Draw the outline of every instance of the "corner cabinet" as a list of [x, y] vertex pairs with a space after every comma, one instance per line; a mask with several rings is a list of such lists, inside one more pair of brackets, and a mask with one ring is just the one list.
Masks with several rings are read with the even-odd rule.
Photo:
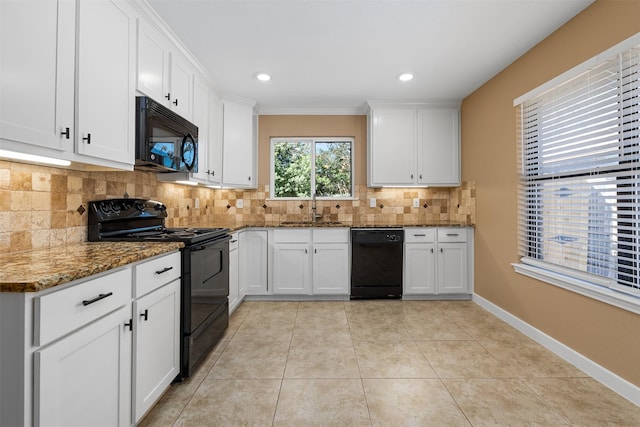
[[[36, 9], [28, 2], [0, 2], [1, 29], [0, 70], [1, 91], [0, 148], [24, 153], [47, 156], [86, 164], [132, 170], [134, 161], [134, 136], [135, 120], [133, 99], [135, 95], [135, 14], [128, 1], [111, 0], [95, 1], [87, 0], [65, 1], [41, 1]], [[23, 80], [24, 76], [30, 76], [29, 83]]]
[[269, 292], [268, 283], [268, 230], [262, 230], [246, 229], [239, 232], [239, 273], [238, 298], [241, 302], [245, 295], [264, 295]]
[[222, 186], [230, 188], [257, 188], [257, 116], [254, 102], [237, 98], [231, 98], [227, 97], [222, 100], [223, 116], [223, 165]]
[[400, 104], [369, 104], [368, 125], [368, 185], [372, 187], [389, 186], [455, 186], [460, 184], [459, 107], [454, 105]]
[[403, 295], [410, 298], [414, 296], [425, 296], [449, 298], [469, 298], [473, 290], [473, 229], [468, 227], [459, 227], [437, 228], [405, 228]]

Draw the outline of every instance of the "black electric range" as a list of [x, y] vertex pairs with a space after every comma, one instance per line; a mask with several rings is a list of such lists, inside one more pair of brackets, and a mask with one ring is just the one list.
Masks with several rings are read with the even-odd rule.
[[165, 228], [167, 209], [164, 204], [152, 200], [127, 198], [103, 200], [89, 202], [88, 217], [88, 240], [96, 242], [103, 241], [124, 241], [183, 242], [185, 246], [181, 251], [181, 363], [179, 379], [187, 378], [221, 338], [228, 325], [229, 263], [229, 250], [228, 243], [231, 237], [227, 228]]

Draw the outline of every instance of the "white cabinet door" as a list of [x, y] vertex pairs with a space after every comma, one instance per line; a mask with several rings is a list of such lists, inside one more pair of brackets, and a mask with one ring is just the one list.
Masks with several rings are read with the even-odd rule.
[[259, 295], [263, 295], [268, 292], [267, 271], [267, 230], [243, 230], [239, 236], [239, 298], [243, 299], [245, 294]]
[[169, 83], [169, 74], [170, 54], [169, 41], [143, 19], [138, 19], [137, 68], [137, 90], [142, 93], [160, 103], [169, 106], [167, 98]]
[[390, 185], [410, 185], [416, 182], [415, 169], [416, 161], [416, 114], [414, 108], [393, 108], [389, 109], [374, 109], [370, 115], [369, 156], [369, 186]]
[[457, 108], [435, 108], [418, 110], [418, 156], [419, 160], [418, 171], [418, 183], [432, 185], [445, 185], [456, 186], [460, 184], [459, 112]]
[[222, 138], [222, 104], [220, 100], [214, 92], [210, 90], [209, 103], [209, 137], [207, 149], [207, 166], [206, 173], [208, 183], [215, 185], [221, 184], [223, 175], [222, 168], [223, 157]]
[[254, 133], [254, 120], [253, 105], [225, 100], [223, 104], [223, 185], [228, 187], [249, 188], [257, 188], [257, 179], [255, 169], [257, 148]]
[[180, 55], [175, 52], [171, 54], [170, 81], [170, 99], [171, 109], [184, 118], [191, 121], [192, 119], [192, 95], [193, 87], [193, 72], [189, 63]]
[[[42, 147], [73, 152], [74, 122], [75, 9], [75, 1], [50, 0], [40, 2], [18, 1], [0, 1], [0, 123], [0, 139], [28, 145], [8, 148], [39, 154], [33, 147]], [[6, 147], [0, 143], [1, 149]]]
[[407, 243], [404, 247], [404, 294], [434, 294], [436, 291], [436, 243]]
[[283, 243], [283, 244], [273, 244], [273, 290], [274, 294], [310, 294], [312, 290], [311, 288], [310, 253], [311, 245], [304, 243]]
[[198, 128], [198, 145], [197, 168], [197, 172], [193, 172], [193, 177], [201, 181], [206, 182], [207, 178], [208, 159], [209, 137], [209, 88], [207, 84], [201, 77], [194, 76], [193, 99], [193, 122]]
[[78, 6], [78, 37], [77, 98], [76, 113], [78, 130], [77, 149], [78, 154], [134, 165], [135, 89], [135, 58], [134, 54], [135, 28], [135, 19], [127, 4], [121, 1], [111, 0], [96, 1], [80, 0]]
[[468, 293], [469, 287], [468, 278], [467, 243], [438, 243], [438, 250], [437, 264], [438, 274], [438, 294], [451, 294]]
[[349, 264], [349, 247], [348, 243], [324, 243], [320, 244], [314, 244], [313, 249], [313, 294], [321, 294], [349, 295], [350, 287]]
[[131, 321], [130, 305], [127, 305], [61, 340], [34, 353], [34, 424], [41, 426], [131, 426], [131, 334], [125, 324]]
[[[241, 300], [240, 298], [239, 283], [239, 249], [230, 247], [229, 260], [229, 295], [228, 299], [229, 303], [229, 313], [232, 313], [239, 304]], [[232, 243], [237, 243], [238, 238], [236, 233], [234, 233], [230, 242], [230, 246]]]
[[139, 420], [162, 394], [179, 372], [180, 356], [179, 335], [180, 321], [180, 280], [176, 279], [172, 282], [135, 301], [133, 305], [135, 345], [133, 351], [135, 364], [134, 369], [134, 400], [135, 423]]

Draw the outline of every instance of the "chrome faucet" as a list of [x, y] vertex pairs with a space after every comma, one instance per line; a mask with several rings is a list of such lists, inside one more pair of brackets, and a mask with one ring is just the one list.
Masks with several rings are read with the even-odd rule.
[[316, 193], [314, 192], [312, 196], [312, 203], [311, 207], [312, 213], [312, 222], [314, 222], [314, 224], [317, 220], [322, 218], [322, 214], [317, 214], [316, 197]]

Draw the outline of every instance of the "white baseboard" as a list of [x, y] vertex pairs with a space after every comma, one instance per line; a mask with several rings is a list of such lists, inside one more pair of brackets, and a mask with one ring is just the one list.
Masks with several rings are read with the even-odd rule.
[[621, 377], [603, 367], [567, 346], [489, 301], [474, 293], [471, 299], [480, 306], [515, 328], [568, 362], [580, 369], [587, 374], [600, 382], [636, 405], [640, 407], [640, 388]]

